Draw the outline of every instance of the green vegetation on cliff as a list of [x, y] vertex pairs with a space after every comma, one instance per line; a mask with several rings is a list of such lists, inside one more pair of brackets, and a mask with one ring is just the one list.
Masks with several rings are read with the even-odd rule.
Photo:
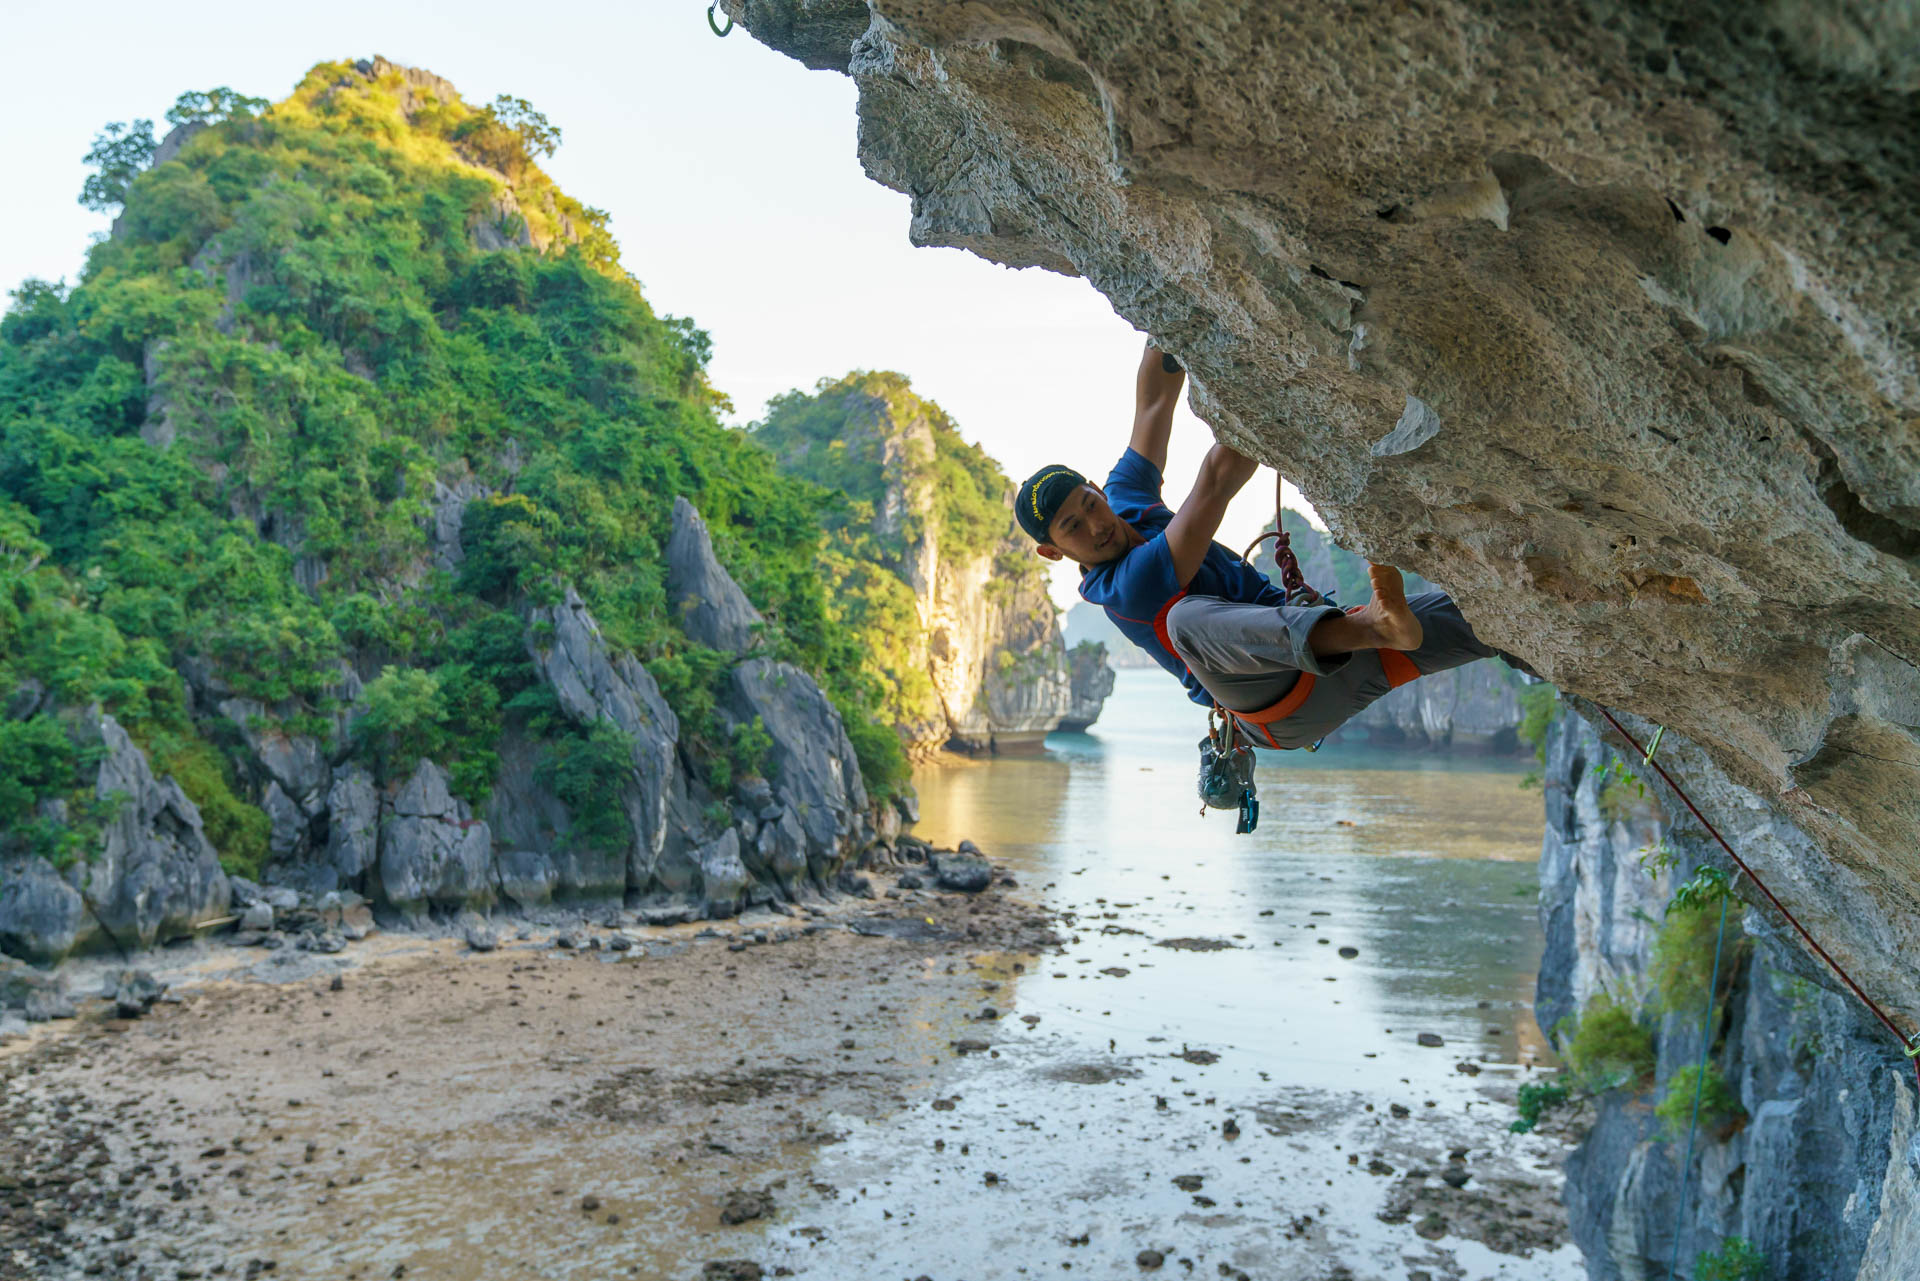
[[[839, 379], [822, 379], [812, 392], [794, 391], [772, 399], [766, 418], [753, 427], [753, 437], [773, 454], [787, 474], [836, 491], [841, 498], [825, 519], [831, 537], [827, 563], [835, 617], [851, 628], [882, 639], [867, 654], [869, 677], [883, 689], [882, 711], [893, 725], [914, 726], [936, 715], [915, 595], [916, 553], [930, 533], [941, 564], [955, 566], [992, 556], [993, 568], [985, 588], [990, 600], [1000, 603], [1025, 586], [1045, 595], [1043, 566], [1029, 554], [1009, 554], [1008, 479], [996, 461], [964, 437], [940, 406], [915, 394], [903, 374], [857, 370]], [[1011, 665], [1017, 656], [1003, 649], [998, 660]]]
[[[822, 537], [823, 492], [778, 470], [771, 455], [715, 416], [728, 406], [705, 377], [708, 337], [688, 321], [656, 315], [620, 265], [602, 214], [559, 192], [535, 163], [559, 134], [523, 101], [470, 108], [442, 81], [385, 64], [324, 63], [271, 108], [221, 90], [182, 98], [176, 134], [154, 151], [143, 121], [104, 133], [86, 200], [125, 208], [74, 288], [32, 281], [17, 292], [0, 331], [0, 692], [37, 680], [70, 710], [96, 702], [119, 718], [200, 807], [229, 866], [252, 869], [264, 854], [268, 823], [235, 768], [239, 731], [213, 696], [256, 700], [289, 732], [327, 733], [349, 664], [373, 676], [354, 749], [387, 777], [433, 753], [470, 801], [485, 798], [501, 729], [513, 721], [589, 773], [614, 755], [559, 713], [524, 653], [525, 608], [575, 584], [613, 645], [638, 652], [682, 716], [695, 757], [750, 766], [712, 717], [713, 690], [728, 661], [687, 642], [666, 610], [662, 551], [675, 495], [687, 495], [709, 519], [720, 558], [772, 623], [770, 648], [814, 673], [856, 731], [887, 694], [864, 657], [891, 625], [883, 610], [847, 625], [830, 584], [858, 575]], [[0, 756], [40, 759], [0, 789], [0, 827], [75, 787], [41, 712], [0, 722]], [[897, 748], [862, 734], [862, 765], [883, 793], [902, 768]], [[448, 569], [429, 533], [464, 506], [463, 563]]]

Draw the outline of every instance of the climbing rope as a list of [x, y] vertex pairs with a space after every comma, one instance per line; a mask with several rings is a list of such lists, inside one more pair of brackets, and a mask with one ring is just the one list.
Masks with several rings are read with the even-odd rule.
[[1289, 604], [1318, 605], [1324, 597], [1308, 584], [1299, 566], [1297, 557], [1290, 547], [1290, 535], [1283, 530], [1277, 528], [1257, 536], [1240, 556], [1251, 567], [1254, 553], [1261, 543], [1269, 539], [1275, 539], [1275, 561], [1280, 574], [1282, 588]]
[[1920, 1088], [1920, 1032], [1906, 1033], [1860, 986], [1845, 969], [1829, 954], [1733, 848], [1653, 755], [1653, 745], [1657, 745], [1658, 737], [1646, 749], [1606, 707], [1596, 704], [1604, 718], [1653, 769], [1767, 900], [1794, 929], [1804, 941], [1901, 1044], [1903, 1053], [1914, 1063], [1916, 1086]]
[[[1720, 901], [1720, 914], [1714, 962], [1702, 1025], [1703, 1042], [1700, 1065], [1697, 1070], [1691, 1120], [1689, 1124], [1685, 1158], [1681, 1166], [1682, 1180], [1676, 1211], [1676, 1226], [1669, 1276], [1678, 1279], [1677, 1263], [1680, 1251], [1685, 1218], [1691, 1162], [1705, 1078], [1710, 1059], [1713, 1040], [1712, 1025], [1725, 933], [1728, 900], [1731, 896], [1731, 885], [1723, 890]], [[1651, 753], [1659, 738], [1656, 734], [1655, 744], [1649, 747], [1646, 759], [1651, 764]]]
[[711, 29], [716, 36], [723, 37], [728, 35], [734, 24], [733, 20], [730, 15], [726, 15], [726, 24], [724, 28], [715, 21], [715, 13], [719, 6], [719, 0], [714, 0], [709, 5], [707, 11], [707, 20]]

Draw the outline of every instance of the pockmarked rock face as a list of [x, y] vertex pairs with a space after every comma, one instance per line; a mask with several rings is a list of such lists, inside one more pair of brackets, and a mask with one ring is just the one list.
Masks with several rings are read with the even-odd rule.
[[[1294, 479], [1345, 546], [1421, 573], [1452, 591], [1480, 634], [1565, 688], [1660, 720], [1702, 747], [1725, 777], [1810, 838], [1775, 873], [1813, 898], [1830, 950], [1910, 1021], [1920, 1020], [1920, 636], [1920, 245], [1920, 61], [1907, 8], [1864, 11], [1834, 4], [1330, 6], [1221, 0], [1185, 6], [1029, 0], [964, 5], [922, 0], [726, 0], [754, 35], [859, 85], [859, 152], [870, 176], [913, 197], [912, 240], [1083, 276], [1191, 370], [1196, 408], [1221, 437]], [[1713, 813], [1737, 833], [1754, 820], [1739, 803]]]

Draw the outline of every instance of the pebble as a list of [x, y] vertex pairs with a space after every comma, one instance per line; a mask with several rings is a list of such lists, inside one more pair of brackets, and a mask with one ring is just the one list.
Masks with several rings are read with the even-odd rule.
[[1436, 1048], [1444, 1045], [1444, 1039], [1440, 1034], [1428, 1032], [1422, 1032], [1417, 1035], [1416, 1041], [1421, 1047]]
[[1163, 1266], [1166, 1257], [1161, 1251], [1150, 1249], [1144, 1249], [1137, 1253], [1135, 1261], [1138, 1267], [1144, 1270], [1156, 1270]]

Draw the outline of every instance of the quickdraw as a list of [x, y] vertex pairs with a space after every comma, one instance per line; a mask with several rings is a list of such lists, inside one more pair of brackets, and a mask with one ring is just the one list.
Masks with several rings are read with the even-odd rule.
[[715, 21], [715, 13], [719, 6], [719, 0], [715, 0], [707, 8], [707, 20], [712, 31], [717, 37], [724, 37], [729, 34], [734, 24], [730, 14], [726, 16], [726, 24], [724, 28]]
[[1209, 714], [1208, 734], [1198, 743], [1201, 757], [1198, 786], [1203, 816], [1206, 808], [1238, 809], [1237, 834], [1248, 834], [1256, 829], [1259, 816], [1259, 806], [1254, 781], [1255, 755], [1251, 746], [1241, 742], [1233, 718], [1216, 707]]

